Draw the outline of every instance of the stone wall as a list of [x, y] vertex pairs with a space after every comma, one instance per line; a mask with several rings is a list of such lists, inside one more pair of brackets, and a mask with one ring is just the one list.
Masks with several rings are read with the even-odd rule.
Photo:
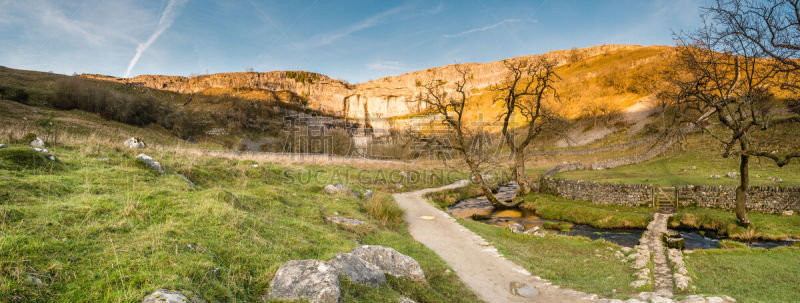
[[[792, 187], [760, 187], [756, 186], [749, 189], [748, 194], [748, 199], [746, 205], [748, 210], [757, 212], [778, 214], [786, 210], [792, 210], [796, 212], [800, 212], [800, 188]], [[735, 187], [709, 186], [683, 186], [678, 188], [679, 202], [679, 206], [695, 206], [707, 208], [716, 208], [730, 210], [735, 207]]]
[[[579, 180], [557, 179], [545, 177], [540, 180], [540, 188], [541, 192], [573, 200], [589, 201], [601, 205], [643, 206], [647, 207], [652, 206], [654, 185], [648, 184], [620, 184], [595, 182]], [[748, 193], [747, 210], [756, 212], [778, 214], [786, 210], [800, 211], [800, 188], [772, 187], [750, 187]], [[730, 210], [735, 207], [735, 187], [687, 186], [682, 186], [677, 188], [679, 199], [679, 207], [692, 206]]]
[[563, 179], [543, 178], [540, 184], [540, 191], [549, 194], [572, 200], [590, 201], [597, 204], [606, 205], [619, 205], [635, 207], [642, 206], [651, 206], [653, 199], [653, 185], [647, 184], [623, 184], [601, 183], [588, 181]]

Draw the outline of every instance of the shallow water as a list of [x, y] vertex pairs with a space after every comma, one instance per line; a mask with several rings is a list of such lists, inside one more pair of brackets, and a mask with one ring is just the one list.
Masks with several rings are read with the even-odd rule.
[[[563, 221], [542, 219], [534, 214], [523, 212], [517, 209], [494, 210], [493, 206], [484, 198], [479, 197], [460, 201], [447, 209], [452, 215], [463, 219], [467, 219], [492, 225], [504, 227], [512, 223], [518, 223], [524, 226], [526, 230], [537, 226], [543, 229], [546, 222], [567, 222]], [[583, 225], [575, 224], [569, 232], [553, 231], [560, 234], [574, 236], [584, 236], [593, 240], [602, 239], [623, 246], [632, 247], [637, 245], [644, 229], [604, 229]], [[679, 231], [685, 240], [685, 249], [702, 249], [717, 248], [720, 238], [715, 237], [711, 234], [705, 234], [698, 231]], [[764, 241], [745, 243], [752, 247], [771, 248], [781, 246], [791, 246], [791, 241]], [[487, 216], [488, 220], [472, 220], [472, 214]]]

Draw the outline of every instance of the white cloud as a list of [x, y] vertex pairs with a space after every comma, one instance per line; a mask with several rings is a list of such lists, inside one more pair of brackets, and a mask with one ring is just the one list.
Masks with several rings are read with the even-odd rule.
[[450, 38], [462, 36], [470, 34], [477, 32], [481, 32], [492, 29], [504, 24], [509, 23], [513, 23], [520, 22], [523, 20], [517, 19], [505, 19], [501, 21], [490, 25], [481, 27], [469, 29], [455, 34], [448, 34], [442, 35], [446, 38]]
[[373, 27], [381, 23], [388, 17], [409, 9], [409, 6], [398, 6], [369, 17], [361, 21], [339, 31], [330, 33], [314, 38], [315, 43], [311, 43], [311, 46], [315, 47], [324, 46], [332, 43], [335, 41], [362, 30]]
[[388, 70], [393, 71], [402, 70], [405, 68], [404, 65], [399, 62], [395, 61], [376, 61], [371, 63], [367, 64], [367, 68], [373, 70], [381, 70], [385, 71]]
[[129, 77], [131, 71], [141, 57], [142, 53], [154, 43], [162, 33], [171, 26], [177, 16], [177, 12], [181, 5], [185, 4], [189, 0], [170, 0], [167, 6], [163, 12], [156, 28], [156, 29], [145, 42], [138, 45], [136, 49], [136, 53], [130, 62], [124, 76]]

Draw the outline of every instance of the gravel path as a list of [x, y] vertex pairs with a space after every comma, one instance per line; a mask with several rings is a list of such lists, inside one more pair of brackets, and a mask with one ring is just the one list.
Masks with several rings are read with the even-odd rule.
[[409, 231], [414, 238], [436, 252], [455, 272], [461, 280], [483, 300], [489, 302], [590, 302], [598, 296], [557, 287], [542, 279], [532, 275], [525, 269], [504, 258], [496, 249], [483, 239], [459, 224], [451, 216], [436, 208], [423, 197], [426, 193], [459, 187], [465, 185], [467, 181], [461, 181], [443, 187], [393, 195], [400, 207], [405, 210], [405, 219], [409, 226]]

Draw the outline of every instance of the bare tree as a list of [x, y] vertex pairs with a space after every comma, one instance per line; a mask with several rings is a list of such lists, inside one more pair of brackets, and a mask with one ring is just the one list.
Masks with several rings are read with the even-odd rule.
[[[737, 13], [740, 3], [720, 2], [715, 8], [707, 9], [705, 26], [693, 33], [678, 37], [679, 46], [676, 61], [676, 71], [670, 81], [676, 88], [675, 104], [677, 116], [681, 122], [689, 122], [702, 129], [722, 144], [724, 148], [723, 157], [737, 156], [739, 160], [740, 183], [736, 190], [736, 203], [735, 212], [740, 224], [746, 226], [751, 223], [746, 213], [747, 191], [749, 187], [749, 164], [751, 157], [761, 157], [771, 159], [780, 167], [786, 165], [793, 157], [800, 157], [800, 153], [779, 152], [780, 144], [774, 143], [785, 139], [770, 135], [770, 130], [774, 130], [778, 118], [772, 108], [779, 101], [771, 94], [776, 85], [775, 81], [784, 70], [770, 56], [756, 41], [734, 33], [733, 24], [740, 22], [743, 15]], [[713, 116], [719, 123], [719, 127], [712, 127], [705, 118]], [[725, 10], [727, 5], [732, 5], [732, 10]]]
[[[560, 120], [557, 114], [549, 108], [547, 104], [548, 98], [552, 96], [552, 101], [557, 99], [556, 91], [553, 85], [559, 78], [555, 71], [556, 63], [541, 56], [531, 61], [526, 60], [512, 61], [508, 60], [502, 61], [507, 70], [506, 80], [501, 84], [492, 88], [498, 95], [493, 102], [502, 104], [504, 110], [499, 117], [502, 122], [502, 134], [514, 157], [514, 161], [511, 167], [511, 176], [519, 185], [521, 194], [527, 194], [531, 192], [531, 187], [525, 176], [525, 153], [527, 148], [543, 131], [554, 128]], [[515, 123], [516, 117], [523, 121]]]
[[446, 128], [448, 137], [448, 146], [460, 154], [470, 170], [473, 182], [475, 182], [493, 206], [500, 208], [515, 207], [514, 203], [508, 203], [497, 199], [483, 178], [481, 165], [488, 161], [489, 155], [484, 152], [485, 143], [483, 139], [485, 134], [479, 124], [477, 128], [471, 123], [464, 121], [464, 116], [469, 89], [469, 81], [473, 78], [468, 69], [461, 65], [456, 65], [455, 68], [459, 76], [454, 84], [454, 89], [448, 88], [445, 81], [438, 79], [433, 79], [425, 83], [418, 83], [423, 91], [416, 96], [415, 101], [422, 104], [433, 113], [441, 117], [440, 123]]
[[730, 1], [717, 0], [713, 6], [705, 9], [717, 27], [717, 35], [731, 37], [744, 43], [755, 49], [764, 57], [772, 58], [780, 77], [780, 88], [795, 90], [800, 88], [797, 84], [798, 78], [797, 72], [800, 71], [800, 62], [797, 58], [800, 54], [800, 0], [748, 0]]

